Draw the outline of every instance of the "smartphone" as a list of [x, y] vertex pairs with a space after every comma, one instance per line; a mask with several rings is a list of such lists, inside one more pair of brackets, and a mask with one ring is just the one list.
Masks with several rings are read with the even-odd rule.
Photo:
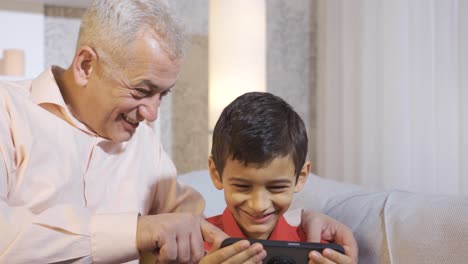
[[313, 250], [317, 251], [321, 253], [325, 248], [329, 248], [334, 250], [343, 254], [345, 253], [344, 249], [341, 245], [333, 243], [320, 243], [300, 242], [282, 241], [268, 240], [254, 239], [232, 238], [227, 238], [222, 242], [221, 247], [225, 247], [234, 243], [241, 240], [248, 240], [252, 244], [257, 242], [262, 244], [267, 253], [267, 255], [263, 261], [263, 263], [270, 264], [299, 264], [308, 263], [309, 258], [308, 257], [309, 252]]

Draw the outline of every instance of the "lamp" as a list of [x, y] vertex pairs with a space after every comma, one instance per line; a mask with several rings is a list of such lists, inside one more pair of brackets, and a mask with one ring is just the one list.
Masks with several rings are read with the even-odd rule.
[[210, 0], [209, 29], [209, 130], [211, 134], [218, 118], [223, 109], [238, 96], [250, 91], [266, 91], [266, 5], [265, 0]]

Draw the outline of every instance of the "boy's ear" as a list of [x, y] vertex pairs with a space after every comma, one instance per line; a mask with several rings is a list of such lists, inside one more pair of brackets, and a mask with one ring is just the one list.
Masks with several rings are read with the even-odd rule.
[[210, 156], [208, 161], [209, 169], [210, 176], [212, 181], [214, 185], [218, 190], [222, 190], [223, 188], [222, 180], [220, 174], [219, 176], [218, 170], [217, 170], [213, 159], [212, 156]]
[[304, 185], [306, 182], [310, 172], [311, 166], [310, 162], [308, 161], [306, 161], [301, 170], [296, 183], [294, 191], [296, 193], [300, 191], [304, 186]]
[[97, 55], [95, 51], [91, 47], [87, 46], [82, 46], [77, 50], [76, 54], [72, 63], [73, 75], [76, 83], [80, 86], [86, 86], [91, 75], [95, 69], [97, 65]]

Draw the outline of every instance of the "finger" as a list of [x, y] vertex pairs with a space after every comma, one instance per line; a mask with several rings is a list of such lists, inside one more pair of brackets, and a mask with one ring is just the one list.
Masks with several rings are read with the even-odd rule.
[[358, 248], [357, 243], [353, 235], [353, 233], [351, 229], [344, 225], [340, 225], [335, 237], [335, 242], [341, 245], [345, 248], [345, 251], [346, 255], [350, 257], [357, 263], [358, 257]]
[[309, 259], [309, 264], [329, 264], [334, 263], [332, 262], [320, 254], [320, 253], [316, 251], [312, 251], [308, 253]]
[[203, 259], [207, 263], [219, 263], [227, 261], [228, 259], [245, 250], [249, 248], [250, 246], [250, 242], [246, 240], [241, 240], [229, 246], [216, 250], [211, 250], [209, 254]]
[[172, 236], [167, 236], [162, 239], [158, 240], [158, 245], [159, 251], [155, 253], [159, 262], [162, 263], [166, 263], [173, 262], [177, 260], [177, 244], [175, 235], [170, 235]]
[[348, 264], [352, 264], [353, 262], [352, 258], [349, 256], [347, 256], [331, 249], [326, 249], [322, 252], [323, 256], [332, 261], [335, 263]]
[[324, 215], [318, 215], [315, 213], [310, 211], [306, 213], [303, 209], [301, 216], [302, 227], [306, 233], [308, 242], [321, 242], [321, 240], [332, 241], [339, 244], [344, 246], [348, 246], [348, 251], [346, 251], [346, 255], [349, 256], [357, 263], [358, 257], [358, 248], [357, 243], [350, 228], [343, 224], [328, 216]]
[[219, 248], [223, 240], [229, 237], [229, 236], [220, 229], [203, 219], [201, 219], [200, 225], [201, 227], [201, 231], [203, 238], [204, 241], [212, 245], [211, 251], [215, 250]]
[[358, 263], [358, 247], [356, 242], [354, 245], [354, 247], [348, 246], [343, 246], [345, 250], [345, 254], [351, 258], [354, 262], [354, 263]]
[[199, 231], [200, 232], [195, 232], [191, 235], [190, 239], [191, 253], [191, 259], [193, 263], [198, 263], [203, 257], [205, 255], [204, 244], [201, 232], [201, 227]]
[[263, 245], [259, 243], [256, 243], [247, 248], [247, 249], [240, 252], [228, 259], [227, 263], [257, 263], [262, 260], [266, 256], [266, 252], [263, 248]]
[[232, 263], [256, 263], [261, 262], [262, 259], [266, 257], [266, 252], [263, 247], [259, 242], [249, 246], [249, 241], [243, 240], [235, 243], [231, 245], [213, 252], [210, 256], [213, 263], [218, 263], [222, 262], [227, 264]]
[[177, 238], [177, 259], [178, 263], [188, 263], [191, 259], [191, 250], [190, 243], [191, 245], [190, 237], [185, 234], [182, 237], [179, 233], [179, 235]]
[[315, 217], [312, 217], [313, 212], [305, 212], [303, 209], [301, 212], [301, 224], [306, 234], [308, 243], [309, 242], [315, 242], [317, 243], [321, 241], [322, 228], [323, 224], [320, 218]]

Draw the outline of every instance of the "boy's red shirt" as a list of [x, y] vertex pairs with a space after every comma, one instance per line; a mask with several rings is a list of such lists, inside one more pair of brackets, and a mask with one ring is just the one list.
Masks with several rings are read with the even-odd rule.
[[[290, 226], [287, 222], [282, 215], [278, 220], [273, 230], [268, 239], [269, 240], [278, 240], [300, 242], [307, 242], [307, 237], [301, 226]], [[238, 225], [232, 214], [227, 207], [222, 214], [208, 218], [206, 220], [219, 228], [231, 237], [240, 238], [247, 238]], [[208, 250], [212, 247], [207, 243], [205, 241], [205, 250]]]

